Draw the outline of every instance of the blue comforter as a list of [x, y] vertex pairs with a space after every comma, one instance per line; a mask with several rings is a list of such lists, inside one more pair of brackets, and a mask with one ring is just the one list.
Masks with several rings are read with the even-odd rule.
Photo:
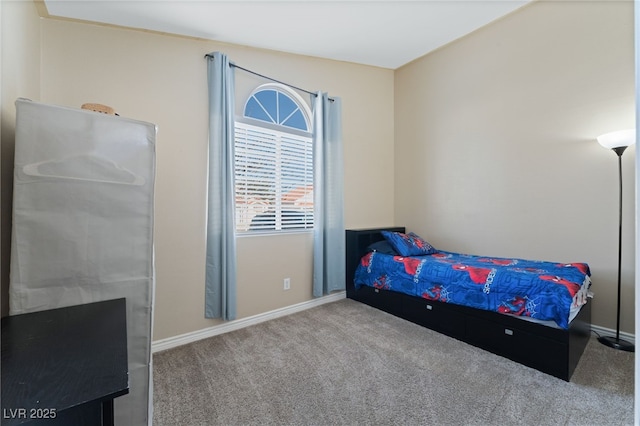
[[585, 302], [590, 280], [589, 266], [584, 263], [559, 263], [518, 259], [486, 257], [440, 251], [429, 255], [410, 257], [395, 256], [372, 251], [363, 257], [356, 271], [354, 281], [356, 289], [363, 285], [405, 293], [414, 296], [481, 309], [534, 318], [540, 320], [553, 320], [560, 328], [567, 329], [572, 304], [579, 305]]

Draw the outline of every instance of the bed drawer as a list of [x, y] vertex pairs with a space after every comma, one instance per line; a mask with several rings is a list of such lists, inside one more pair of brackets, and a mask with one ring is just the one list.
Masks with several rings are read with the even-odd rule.
[[568, 353], [568, 346], [560, 342], [523, 331], [517, 328], [507, 327], [498, 323], [475, 317], [469, 316], [467, 320], [467, 339], [469, 343], [536, 369], [544, 371], [557, 377], [564, 377], [568, 375], [568, 363], [561, 361], [567, 359]]
[[397, 315], [401, 307], [401, 294], [398, 293], [366, 286], [362, 286], [354, 293], [352, 298], [366, 304], [392, 314]]
[[453, 308], [439, 302], [435, 302], [425, 299], [408, 296], [403, 301], [403, 307], [401, 316], [405, 319], [434, 330], [453, 337], [460, 337], [464, 336], [465, 319], [463, 314], [458, 312]]

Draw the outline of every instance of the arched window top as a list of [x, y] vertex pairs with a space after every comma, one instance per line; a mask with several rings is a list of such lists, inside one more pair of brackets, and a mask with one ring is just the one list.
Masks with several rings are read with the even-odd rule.
[[244, 108], [244, 116], [250, 118], [307, 132], [310, 132], [310, 112], [308, 107], [299, 95], [285, 86], [280, 84], [269, 83], [256, 88], [248, 98]]

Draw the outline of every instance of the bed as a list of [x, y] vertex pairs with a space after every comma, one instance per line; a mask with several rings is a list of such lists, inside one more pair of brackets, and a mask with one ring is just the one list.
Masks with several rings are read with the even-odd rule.
[[[591, 305], [586, 298], [590, 284], [588, 266], [584, 264], [528, 261], [463, 255], [432, 249], [428, 255], [422, 253], [417, 257], [388, 254], [375, 249], [386, 242], [383, 232], [406, 236], [404, 227], [346, 230], [346, 293], [348, 298], [361, 302], [402, 318], [567, 381], [571, 378], [590, 336]], [[466, 306], [456, 299], [449, 285], [458, 279], [453, 277], [468, 276], [468, 285], [475, 288], [476, 295], [467, 297], [471, 299], [486, 299], [476, 294], [497, 293], [502, 274], [495, 274], [501, 263], [512, 268], [522, 268], [523, 275], [529, 272], [537, 277], [537, 281], [548, 281], [560, 291], [552, 297], [570, 298], [572, 308], [567, 312], [566, 301], [561, 303], [562, 308], [543, 309], [539, 300], [532, 304], [515, 297], [508, 303], [482, 301], [473, 306]], [[427, 269], [437, 268], [444, 264], [453, 272], [429, 286], [419, 287], [417, 277], [430, 273]], [[378, 272], [366, 277], [372, 264], [399, 265], [401, 271], [385, 273], [385, 280]], [[462, 256], [485, 267], [473, 271], [455, 255]], [[424, 261], [437, 262], [433, 267]], [[546, 269], [556, 267], [562, 270]]]

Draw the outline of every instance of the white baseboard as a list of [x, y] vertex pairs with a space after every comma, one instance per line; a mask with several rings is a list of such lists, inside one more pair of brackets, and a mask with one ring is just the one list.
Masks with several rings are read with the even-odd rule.
[[[595, 332], [601, 336], [616, 336], [616, 330], [594, 325], [591, 325], [591, 330]], [[621, 339], [625, 340], [635, 345], [635, 335], [630, 333], [620, 332], [619, 334]]]
[[257, 324], [266, 321], [281, 317], [325, 304], [346, 298], [346, 292], [343, 291], [286, 307], [249, 317], [231, 321], [204, 329], [152, 342], [151, 351], [155, 353], [197, 341]]

